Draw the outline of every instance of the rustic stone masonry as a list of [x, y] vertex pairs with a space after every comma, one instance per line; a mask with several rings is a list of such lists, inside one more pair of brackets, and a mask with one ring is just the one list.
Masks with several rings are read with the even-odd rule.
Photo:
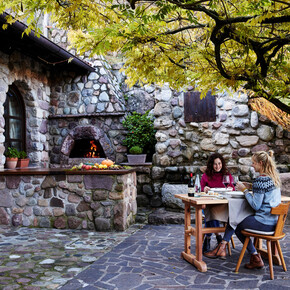
[[[50, 111], [51, 115], [72, 115], [85, 114], [123, 112], [125, 112], [124, 99], [118, 88], [119, 87], [115, 82], [116, 80], [112, 77], [112, 73], [105, 67], [105, 63], [97, 60], [93, 64], [95, 71], [87, 75], [82, 76], [66, 71], [62, 71], [55, 75], [53, 77], [51, 92], [51, 104]], [[65, 81], [60, 82], [60, 79]]]
[[39, 166], [48, 167], [49, 155], [49, 147], [47, 135], [47, 118], [49, 114], [50, 100], [50, 95], [51, 91], [50, 86], [50, 72], [46, 66], [28, 57], [25, 57], [20, 53], [16, 51], [9, 56], [0, 51], [0, 168], [3, 168], [5, 163], [5, 158], [3, 154], [5, 150], [4, 143], [4, 130], [5, 122], [3, 117], [4, 111], [3, 105], [6, 99], [6, 95], [9, 85], [15, 84], [22, 95], [25, 104], [26, 112], [26, 126], [27, 150], [31, 163]]
[[[122, 143], [125, 131], [121, 123], [123, 116], [115, 116], [111, 114], [104, 114], [104, 115], [88, 117], [71, 117], [51, 118], [50, 120], [49, 135], [51, 136], [50, 141], [51, 150], [50, 159], [51, 167], [67, 167], [66, 165], [70, 163], [69, 158], [70, 148], [68, 143], [72, 141], [74, 136], [80, 131], [85, 132], [92, 131], [91, 128], [101, 131], [100, 137], [101, 145], [104, 145], [103, 149], [107, 155], [105, 156], [110, 158], [118, 164], [127, 161], [126, 155], [127, 149]], [[89, 138], [94, 139], [94, 134], [89, 134], [85, 135]], [[84, 137], [85, 133], [83, 133]]]
[[160, 204], [155, 204], [154, 191], [154, 187], [153, 185], [151, 176], [152, 172], [152, 165], [147, 165], [149, 164], [142, 166], [133, 166], [136, 171], [137, 179], [137, 193], [138, 191], [137, 200], [138, 207], [145, 207], [149, 205], [152, 206], [160, 206]]
[[157, 143], [156, 146], [156, 152], [153, 160], [152, 177], [154, 184], [154, 190], [155, 200], [162, 199], [162, 186], [164, 182], [175, 183], [179, 183], [183, 176], [190, 172], [202, 174], [201, 167], [205, 165], [210, 154], [214, 152], [219, 152], [224, 156], [231, 171], [231, 173], [239, 175], [241, 180], [250, 181], [253, 177], [253, 168], [251, 168], [251, 157], [254, 152], [262, 150], [269, 151], [271, 148], [274, 152], [277, 165], [280, 172], [289, 172], [290, 156], [290, 132], [256, 112], [250, 110], [247, 103], [248, 99], [247, 95], [240, 93], [235, 93], [230, 96], [220, 92], [216, 97], [216, 122], [188, 123], [184, 122], [184, 100], [183, 93], [171, 91], [168, 86], [156, 91], [156, 98], [157, 103], [154, 109], [156, 134]]
[[120, 231], [124, 230], [134, 223], [137, 210], [136, 195], [137, 195], [136, 184], [136, 172], [127, 172], [129, 173], [112, 175], [98, 174], [66, 174], [62, 173], [49, 175], [12, 175], [0, 176], [0, 224], [17, 226], [19, 225], [35, 227], [53, 227], [61, 229], [69, 228], [72, 229], [84, 229], [102, 231], [108, 231], [115, 230]]
[[[156, 207], [164, 205], [162, 198], [162, 187], [164, 183], [180, 183], [183, 177], [190, 172], [199, 172], [200, 167], [205, 165], [209, 155], [216, 151], [224, 155], [232, 173], [240, 174], [241, 180], [250, 180], [253, 173], [250, 166], [252, 153], [258, 150], [274, 150], [279, 172], [289, 172], [290, 132], [255, 112], [249, 109], [247, 96], [241, 93], [229, 94], [223, 92], [217, 93], [216, 122], [186, 123], [184, 119], [184, 101], [183, 92], [172, 91], [167, 85], [161, 88], [152, 86], [142, 87], [138, 84], [129, 90], [125, 83], [126, 76], [119, 71], [121, 64], [109, 66], [103, 58], [87, 59], [88, 53], [84, 57], [85, 61], [90, 61], [96, 71], [89, 74], [80, 75], [75, 72], [61, 70], [52, 72], [49, 67], [28, 57], [24, 57], [18, 52], [14, 52], [9, 56], [0, 52], [0, 168], [4, 167], [5, 162], [4, 151], [4, 130], [3, 105], [9, 85], [15, 84], [23, 97], [26, 110], [26, 125], [27, 149], [31, 165], [56, 168], [69, 164], [69, 151], [64, 149], [67, 141], [78, 128], [95, 128], [101, 131], [111, 149], [108, 155], [118, 163], [126, 162], [127, 148], [122, 144], [125, 134], [121, 123], [126, 113], [134, 111], [143, 112], [150, 110], [154, 112], [157, 144], [151, 168], [137, 168], [138, 190], [138, 205]], [[67, 48], [67, 39], [64, 33], [55, 29], [52, 34], [53, 40], [62, 47]]]

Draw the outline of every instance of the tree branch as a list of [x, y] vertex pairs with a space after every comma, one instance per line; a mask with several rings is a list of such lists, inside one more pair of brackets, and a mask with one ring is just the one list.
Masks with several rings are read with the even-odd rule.
[[[179, 63], [175, 62], [172, 58], [165, 54], [167, 58], [168, 58], [170, 62], [183, 69], [186, 69], [186, 66], [182, 65]], [[165, 53], [164, 49], [160, 46], [159, 45], [159, 49], [164, 53]]]
[[262, 96], [264, 98], [273, 104], [280, 109], [288, 114], [290, 114], [290, 107], [284, 103], [279, 100], [280, 99], [274, 98], [269, 98]]
[[161, 34], [159, 35], [166, 35], [175, 34], [181, 32], [185, 30], [200, 28], [203, 28], [207, 26], [205, 25], [199, 24], [201, 25], [192, 25], [186, 26], [173, 30], [171, 30]]

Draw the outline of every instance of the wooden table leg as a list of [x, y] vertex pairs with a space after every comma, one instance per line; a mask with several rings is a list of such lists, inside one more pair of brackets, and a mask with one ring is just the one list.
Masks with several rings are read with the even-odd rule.
[[191, 233], [189, 232], [191, 227], [191, 219], [190, 204], [186, 203], [185, 206], [185, 218], [184, 216], [185, 224], [185, 230], [184, 239], [185, 253], [190, 254], [191, 254]]
[[196, 257], [198, 261], [202, 261], [202, 242], [203, 244], [202, 235], [202, 208], [200, 207], [196, 207], [195, 209], [196, 213], [195, 211], [196, 219], [195, 218], [196, 227]]
[[190, 205], [189, 203], [185, 203], [185, 232], [184, 239], [185, 251], [181, 254], [184, 259], [195, 266], [198, 270], [202, 272], [206, 272], [207, 271], [207, 267], [206, 263], [202, 260], [202, 208], [197, 206], [196, 211], [196, 232], [195, 230], [196, 238], [196, 256], [192, 254], [190, 250], [191, 246], [191, 233], [192, 235], [191, 220]]

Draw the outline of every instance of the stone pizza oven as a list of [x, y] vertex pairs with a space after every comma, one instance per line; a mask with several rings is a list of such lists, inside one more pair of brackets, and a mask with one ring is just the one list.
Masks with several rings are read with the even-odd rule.
[[91, 125], [86, 126], [78, 126], [72, 129], [66, 137], [63, 142], [60, 152], [60, 161], [61, 167], [70, 167], [73, 165], [79, 164], [81, 162], [101, 162], [104, 158], [114, 159], [114, 150], [110, 140], [106, 133], [101, 129]]

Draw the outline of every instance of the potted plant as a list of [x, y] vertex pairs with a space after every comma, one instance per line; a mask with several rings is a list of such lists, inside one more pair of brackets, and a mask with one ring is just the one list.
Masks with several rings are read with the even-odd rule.
[[135, 112], [127, 115], [122, 123], [124, 127], [128, 132], [126, 137], [123, 141], [123, 144], [127, 146], [130, 154], [127, 154], [129, 164], [130, 163], [139, 164], [145, 163], [146, 158], [146, 154], [152, 149], [152, 144], [154, 147], [155, 141], [155, 135], [154, 122], [153, 118], [149, 114], [149, 110], [144, 114], [142, 114]]
[[14, 169], [16, 167], [18, 159], [19, 153], [19, 152], [16, 148], [12, 147], [8, 147], [5, 153], [6, 159], [6, 167], [9, 169]]
[[146, 154], [142, 154], [144, 149], [138, 146], [134, 146], [130, 148], [129, 151], [130, 154], [127, 154], [128, 162], [128, 163], [132, 164], [136, 164], [145, 163], [146, 159]]
[[27, 153], [24, 151], [20, 151], [18, 155], [19, 156], [18, 158], [17, 167], [21, 168], [28, 167], [30, 159], [27, 157]]

